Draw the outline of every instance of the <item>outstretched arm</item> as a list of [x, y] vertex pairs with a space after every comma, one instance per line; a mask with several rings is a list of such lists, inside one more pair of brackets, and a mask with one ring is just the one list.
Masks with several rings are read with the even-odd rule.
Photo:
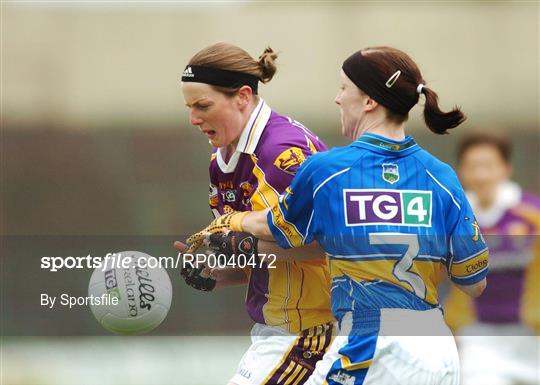
[[248, 232], [260, 239], [258, 249], [259, 254], [268, 254], [272, 253], [276, 255], [277, 259], [283, 260], [321, 259], [325, 258], [325, 253], [321, 246], [315, 241], [309, 244], [291, 249], [283, 249], [275, 242], [267, 222], [267, 216], [270, 209], [251, 212], [242, 218], [241, 224], [243, 231]]
[[251, 233], [236, 231], [227, 231], [220, 234], [207, 234], [206, 242], [208, 247], [214, 251], [217, 255], [238, 256], [249, 256], [253, 255], [264, 256], [274, 256], [278, 260], [284, 261], [305, 260], [325, 260], [326, 254], [316, 241], [310, 243], [310, 244], [297, 247], [294, 250], [281, 248], [275, 241], [267, 241], [258, 239]]
[[283, 249], [274, 241], [259, 240], [258, 247], [258, 254], [275, 254], [277, 260], [291, 261], [298, 260], [304, 260], [325, 259], [326, 255], [324, 251], [316, 241], [309, 244], [291, 249]]
[[250, 212], [242, 218], [241, 225], [242, 230], [252, 234], [258, 238], [262, 240], [270, 241], [274, 241], [273, 237], [267, 222], [267, 215], [270, 210], [266, 208], [265, 210], [255, 211]]

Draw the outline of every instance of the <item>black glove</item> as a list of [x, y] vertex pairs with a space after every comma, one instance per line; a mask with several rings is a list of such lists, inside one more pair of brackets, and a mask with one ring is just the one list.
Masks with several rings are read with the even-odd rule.
[[206, 268], [203, 266], [197, 268], [189, 266], [182, 268], [180, 273], [183, 278], [187, 284], [197, 290], [206, 291], [211, 291], [215, 288], [216, 284], [216, 280], [202, 272]]
[[258, 250], [257, 251], [258, 239], [251, 234], [246, 232], [231, 231], [227, 233], [210, 234], [208, 238], [208, 246], [218, 254], [223, 254], [227, 256], [244, 254], [247, 257], [254, 255], [257, 256]]

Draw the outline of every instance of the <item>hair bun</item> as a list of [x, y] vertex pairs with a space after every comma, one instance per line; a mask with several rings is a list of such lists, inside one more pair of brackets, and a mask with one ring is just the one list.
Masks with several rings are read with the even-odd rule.
[[276, 58], [277, 59], [278, 55], [271, 47], [267, 47], [264, 51], [259, 57], [258, 63], [262, 73], [261, 72], [260, 82], [266, 83], [270, 81], [273, 77], [277, 70], [275, 63]]

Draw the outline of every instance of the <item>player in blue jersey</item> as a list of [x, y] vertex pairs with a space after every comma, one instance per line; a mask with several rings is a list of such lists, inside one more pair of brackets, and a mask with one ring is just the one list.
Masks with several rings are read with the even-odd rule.
[[486, 285], [488, 252], [473, 213], [454, 171], [419, 146], [412, 137], [404, 134], [409, 111], [418, 101], [421, 94], [425, 96], [424, 118], [429, 129], [439, 135], [462, 123], [465, 117], [458, 107], [447, 113], [440, 110], [436, 93], [426, 85], [416, 64], [406, 53], [389, 47], [373, 47], [356, 52], [343, 63], [340, 89], [335, 101], [340, 108], [343, 134], [354, 141], [351, 145], [311, 156], [300, 168], [291, 185], [279, 199], [279, 203], [266, 212], [229, 213], [218, 222], [233, 230], [216, 242], [216, 234], [209, 236], [209, 242], [217, 249], [234, 241], [232, 235], [239, 231], [249, 232], [261, 238], [272, 236], [283, 248], [297, 247], [316, 240], [328, 255], [332, 279], [332, 310], [341, 332], [307, 384], [335, 384], [348, 385], [367, 384], [390, 385], [457, 384], [459, 380], [457, 349], [453, 338], [443, 319], [437, 287], [446, 272], [457, 287], [472, 297], [480, 296]]

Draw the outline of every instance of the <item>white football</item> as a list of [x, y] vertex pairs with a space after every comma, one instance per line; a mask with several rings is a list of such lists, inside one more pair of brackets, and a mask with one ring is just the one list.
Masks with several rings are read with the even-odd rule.
[[[165, 318], [170, 308], [172, 297], [172, 286], [168, 274], [164, 268], [156, 267], [156, 263], [147, 263], [151, 258], [154, 262], [158, 261], [147, 254], [136, 251], [115, 252], [116, 260], [105, 265], [105, 269], [101, 267], [95, 269], [91, 277], [89, 285], [89, 295], [104, 298], [104, 294], [109, 300], [98, 304], [91, 303], [91, 310], [96, 318], [105, 329], [120, 334], [141, 334], [146, 333], [157, 327]], [[128, 258], [129, 263], [125, 269], [117, 261]], [[119, 300], [110, 300], [117, 297]]]

